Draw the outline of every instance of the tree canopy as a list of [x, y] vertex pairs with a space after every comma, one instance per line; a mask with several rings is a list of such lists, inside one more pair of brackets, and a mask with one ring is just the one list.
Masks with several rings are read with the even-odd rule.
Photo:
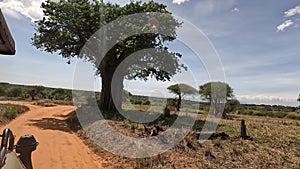
[[176, 109], [177, 107], [177, 111], [179, 111], [181, 106], [181, 102], [184, 97], [184, 96], [189, 95], [193, 95], [197, 93], [198, 91], [196, 89], [189, 85], [188, 84], [180, 83], [181, 84], [176, 84], [172, 85], [167, 88], [169, 91], [177, 96], [176, 100], [177, 104]]
[[199, 93], [203, 99], [214, 102], [226, 101], [227, 100], [234, 97], [233, 93], [233, 89], [229, 86], [229, 84], [222, 82], [210, 82], [203, 85], [199, 86]]
[[199, 87], [199, 93], [204, 100], [210, 101], [214, 108], [214, 110], [216, 114], [220, 113], [221, 110], [220, 109], [224, 108], [225, 104], [227, 100], [234, 97], [233, 93], [233, 89], [229, 86], [229, 84], [222, 82], [209, 82], [205, 84], [200, 86]]
[[45, 87], [41, 86], [34, 86], [32, 87], [28, 89], [27, 89], [26, 93], [30, 95], [31, 99], [31, 100], [35, 100], [35, 97], [40, 94], [42, 94], [42, 93], [45, 89]]
[[[57, 52], [63, 57], [69, 59], [75, 57], [86, 60], [94, 64], [96, 70], [96, 74], [100, 75], [102, 79], [100, 106], [101, 110], [115, 110], [115, 107], [120, 107], [120, 103], [114, 103], [112, 97], [119, 99], [122, 92], [124, 78], [131, 79], [141, 79], [146, 80], [150, 77], [163, 81], [168, 80], [175, 74], [186, 67], [178, 61], [182, 54], [169, 51], [168, 43], [176, 39], [176, 30], [181, 24], [170, 13], [165, 5], [151, 1], [143, 3], [131, 1], [124, 6], [96, 0], [60, 0], [58, 3], [48, 0], [42, 4], [45, 17], [41, 20], [37, 21], [36, 32], [33, 38], [33, 45], [42, 50], [52, 53]], [[126, 66], [123, 66], [122, 70], [118, 71], [119, 77], [117, 80], [117, 84], [113, 90], [115, 95], [113, 97], [111, 88], [113, 75], [116, 73], [117, 68], [120, 68], [121, 63], [128, 62]], [[135, 17], [131, 17], [125, 22], [120, 22], [112, 23], [119, 18], [138, 13], [144, 13]], [[144, 49], [150, 49], [154, 49], [153, 52], [146, 52], [135, 55], [131, 61], [126, 60], [128, 56]], [[106, 36], [98, 37], [95, 33], [102, 28], [107, 28], [104, 34]], [[87, 42], [94, 42], [100, 43], [98, 45], [85, 47]], [[101, 56], [101, 51], [105, 51], [105, 46], [109, 46], [109, 50]], [[137, 32], [133, 35], [127, 32]], [[109, 44], [113, 44], [110, 49]]]

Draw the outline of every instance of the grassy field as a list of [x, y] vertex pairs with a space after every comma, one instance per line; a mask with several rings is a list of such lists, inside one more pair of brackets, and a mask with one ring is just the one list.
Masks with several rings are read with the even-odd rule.
[[[261, 116], [257, 116], [230, 114], [230, 119], [222, 119], [219, 124], [216, 133], [226, 133], [230, 137], [224, 139], [217, 137], [200, 144], [197, 139], [201, 130], [203, 123], [207, 116], [207, 112], [198, 114], [197, 120], [192, 130], [179, 145], [164, 153], [158, 156], [149, 158], [133, 159], [120, 157], [110, 153], [93, 143], [80, 128], [78, 123], [76, 125], [76, 116], [74, 113], [69, 119], [69, 121], [75, 131], [93, 151], [104, 159], [104, 167], [107, 168], [172, 168], [202, 168], [206, 169], [229, 168], [265, 168], [280, 169], [284, 168], [289, 169], [300, 169], [300, 121], [284, 118]], [[123, 134], [134, 137], [139, 137], [140, 132], [143, 131], [143, 124], [133, 123], [125, 119], [112, 120], [108, 119], [110, 125]], [[240, 138], [240, 124], [242, 119], [246, 120], [247, 134], [252, 138], [248, 140], [244, 140]], [[146, 110], [148, 106], [141, 106], [139, 109]], [[165, 128], [167, 124], [157, 122]], [[152, 123], [145, 126], [151, 127]], [[172, 123], [172, 120], [167, 121]], [[176, 118], [176, 116], [171, 117]]]

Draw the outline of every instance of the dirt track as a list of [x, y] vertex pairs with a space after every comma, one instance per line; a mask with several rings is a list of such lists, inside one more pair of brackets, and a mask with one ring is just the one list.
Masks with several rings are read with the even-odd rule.
[[[74, 106], [65, 106], [45, 107], [35, 106], [30, 103], [18, 102], [9, 102], [16, 104], [24, 105], [30, 108], [31, 110], [21, 115], [11, 122], [4, 126], [1, 126], [1, 134], [4, 128], [10, 128], [16, 136], [16, 142], [21, 135], [28, 134], [34, 135], [39, 144], [36, 151], [34, 151], [32, 156], [33, 160], [33, 168], [36, 169], [97, 169], [101, 168], [101, 159], [85, 146], [83, 142], [72, 132], [65, 122], [65, 118], [70, 112], [74, 110]], [[6, 102], [0, 102], [1, 103], [8, 103]]]

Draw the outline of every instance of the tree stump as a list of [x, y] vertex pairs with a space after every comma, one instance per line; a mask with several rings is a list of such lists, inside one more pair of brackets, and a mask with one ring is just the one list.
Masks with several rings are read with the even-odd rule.
[[241, 138], [246, 139], [248, 138], [246, 130], [245, 120], [242, 120], [241, 123]]

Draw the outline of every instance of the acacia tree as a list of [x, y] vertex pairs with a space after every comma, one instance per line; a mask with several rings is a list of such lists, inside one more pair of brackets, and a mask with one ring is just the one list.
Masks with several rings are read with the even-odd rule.
[[[141, 79], [146, 80], [151, 77], [164, 81], [169, 79], [183, 68], [186, 69], [184, 65], [179, 63], [179, 59], [181, 54], [169, 51], [168, 43], [176, 39], [176, 29], [182, 24], [172, 17], [171, 13], [167, 10], [165, 5], [150, 1], [145, 3], [132, 1], [124, 6], [120, 6], [116, 4], [100, 2], [96, 0], [61, 0], [58, 2], [54, 2], [47, 0], [42, 6], [45, 18], [37, 22], [36, 31], [33, 38], [33, 45], [40, 49], [49, 52], [57, 52], [65, 58], [70, 59], [74, 57], [86, 60], [94, 64], [96, 70], [96, 74], [101, 76], [102, 81], [101, 94], [99, 106], [101, 110], [114, 110], [121, 107], [121, 103], [114, 103], [113, 98], [121, 98], [124, 78], [131, 79]], [[136, 13], [146, 13], [147, 17], [139, 17], [129, 23], [118, 23], [122, 30], [129, 30], [137, 32], [147, 29], [152, 31], [155, 26], [153, 33], [146, 33], [127, 36], [124, 32], [120, 33], [120, 30], [109, 29], [106, 33], [104, 37], [94, 37], [100, 44], [115, 43], [103, 56], [90, 52], [96, 49], [86, 49], [82, 55], [82, 49], [87, 41], [99, 29], [105, 25], [121, 17], [130, 15]], [[134, 53], [143, 49], [148, 49], [150, 48], [154, 49], [155, 53], [144, 53], [133, 59], [139, 63], [133, 62], [122, 67], [121, 73], [115, 83], [114, 89], [112, 87], [113, 76], [120, 67], [121, 63], [129, 56]], [[153, 17], [151, 12], [159, 12], [164, 15], [157, 17]], [[120, 38], [114, 42], [110, 42], [113, 36], [119, 36]], [[165, 35], [160, 32], [169, 32]], [[112, 91], [114, 91], [114, 96], [112, 96]], [[132, 22], [136, 22], [135, 26]]]
[[176, 84], [172, 85], [167, 88], [169, 91], [177, 96], [176, 101], [176, 107], [177, 111], [179, 111], [181, 106], [182, 98], [183, 100], [184, 96], [189, 95], [193, 95], [197, 93], [197, 90], [189, 85], [182, 83], [180, 84]]
[[220, 107], [224, 106], [227, 100], [234, 97], [233, 93], [233, 89], [226, 83], [222, 82], [210, 82], [203, 85], [199, 86], [199, 93], [203, 99], [209, 101], [213, 107], [215, 112], [213, 113], [217, 114], [221, 112], [219, 112]]
[[30, 88], [26, 91], [27, 93], [28, 94], [29, 94], [31, 98], [31, 100], [35, 100], [35, 97], [40, 94], [42, 94], [42, 93], [45, 89], [45, 87], [41, 86], [35, 86]]

